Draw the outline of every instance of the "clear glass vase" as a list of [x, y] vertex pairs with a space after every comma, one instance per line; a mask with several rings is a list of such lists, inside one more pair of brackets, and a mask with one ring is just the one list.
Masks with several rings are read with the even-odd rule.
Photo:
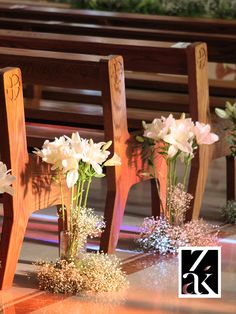
[[86, 252], [86, 250], [87, 236], [85, 240], [77, 234], [76, 235], [70, 231], [66, 230], [60, 232], [60, 245], [59, 254], [61, 259], [70, 260], [74, 260], [80, 257], [79, 256], [79, 255]]

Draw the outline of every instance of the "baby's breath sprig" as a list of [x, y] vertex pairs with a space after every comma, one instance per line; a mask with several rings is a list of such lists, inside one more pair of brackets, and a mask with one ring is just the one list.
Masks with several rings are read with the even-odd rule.
[[171, 225], [169, 221], [165, 218], [161, 217], [149, 217], [144, 219], [144, 221], [141, 227], [141, 232], [140, 237], [137, 241], [140, 247], [145, 251], [149, 252], [158, 253], [162, 255], [171, 254], [178, 254], [178, 248], [182, 246], [213, 246], [217, 245], [218, 241], [217, 234], [218, 236], [218, 226], [208, 224], [202, 220], [194, 220], [184, 224], [180, 226], [175, 226]]
[[120, 262], [117, 257], [101, 253], [87, 253], [82, 255], [79, 259], [71, 261], [61, 259], [55, 262], [51, 262], [41, 261], [36, 264], [37, 270], [37, 278], [39, 282], [39, 289], [49, 291], [54, 293], [73, 294], [79, 294], [87, 291], [99, 293], [108, 292], [116, 292], [124, 289], [128, 287], [128, 282], [125, 273], [122, 271]]

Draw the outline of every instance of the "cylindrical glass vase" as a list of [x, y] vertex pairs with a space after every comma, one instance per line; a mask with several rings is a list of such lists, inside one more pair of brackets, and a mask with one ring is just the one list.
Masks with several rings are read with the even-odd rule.
[[60, 232], [60, 248], [59, 252], [60, 256], [61, 259], [70, 260], [74, 260], [79, 257], [80, 254], [86, 252], [86, 248], [87, 236], [85, 240], [83, 237], [79, 237], [77, 233], [75, 236], [75, 234], [67, 230]]

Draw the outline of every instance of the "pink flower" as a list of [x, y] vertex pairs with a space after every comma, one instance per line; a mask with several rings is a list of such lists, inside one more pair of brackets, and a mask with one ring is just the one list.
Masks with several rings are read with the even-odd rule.
[[209, 145], [219, 140], [219, 136], [214, 133], [211, 133], [211, 128], [209, 124], [199, 123], [201, 122], [196, 122], [194, 129], [195, 137], [196, 137], [196, 141], [198, 145], [204, 144], [208, 144]]

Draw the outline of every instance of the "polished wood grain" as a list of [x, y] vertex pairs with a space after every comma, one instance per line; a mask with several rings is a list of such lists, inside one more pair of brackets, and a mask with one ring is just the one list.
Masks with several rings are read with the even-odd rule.
[[37, 147], [41, 147], [46, 139], [54, 141], [55, 137], [59, 137], [63, 134], [64, 135], [71, 136], [72, 133], [79, 132], [82, 138], [93, 138], [94, 141], [99, 142], [100, 142], [104, 140], [104, 131], [99, 129], [91, 129], [80, 127], [63, 126], [59, 125], [40, 123], [31, 122], [27, 122], [26, 125], [27, 144], [29, 148]]

